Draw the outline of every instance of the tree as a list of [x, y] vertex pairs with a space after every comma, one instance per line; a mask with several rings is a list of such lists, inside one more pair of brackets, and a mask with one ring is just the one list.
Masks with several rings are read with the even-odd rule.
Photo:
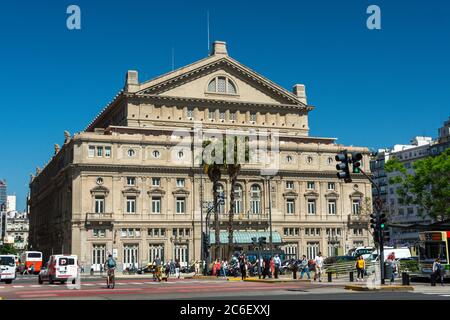
[[4, 244], [3, 246], [0, 246], [0, 254], [8, 254], [17, 255], [17, 250], [12, 245], [8, 244]]
[[398, 174], [389, 180], [389, 184], [400, 184], [400, 187], [396, 191], [399, 196], [399, 203], [406, 205], [418, 205], [420, 209], [419, 215], [423, 217], [426, 214], [435, 219], [440, 221], [450, 218], [450, 148], [447, 148], [444, 152], [437, 156], [431, 156], [412, 163], [413, 173], [409, 173], [407, 168], [395, 157], [386, 162], [385, 167], [386, 172]]

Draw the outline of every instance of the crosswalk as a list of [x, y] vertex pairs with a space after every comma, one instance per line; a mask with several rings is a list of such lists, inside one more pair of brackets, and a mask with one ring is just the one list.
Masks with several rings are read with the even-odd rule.
[[429, 288], [424, 288], [416, 289], [414, 292], [414, 293], [426, 295], [432, 295], [436, 296], [445, 297], [447, 298], [450, 297], [450, 287], [446, 286], [448, 287]]

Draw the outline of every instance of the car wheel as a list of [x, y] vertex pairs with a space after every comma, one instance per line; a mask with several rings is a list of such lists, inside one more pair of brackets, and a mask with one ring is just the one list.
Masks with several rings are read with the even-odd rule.
[[12, 280], [10, 279], [6, 280], [5, 281], [6, 284], [11, 284], [12, 282]]
[[41, 276], [38, 276], [38, 282], [39, 284], [43, 284], [43, 280], [42, 280]]

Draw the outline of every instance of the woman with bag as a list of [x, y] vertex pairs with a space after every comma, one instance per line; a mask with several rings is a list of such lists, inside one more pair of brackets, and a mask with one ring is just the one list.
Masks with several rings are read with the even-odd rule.
[[357, 276], [357, 281], [363, 281], [365, 268], [365, 261], [362, 256], [359, 256], [356, 262]]

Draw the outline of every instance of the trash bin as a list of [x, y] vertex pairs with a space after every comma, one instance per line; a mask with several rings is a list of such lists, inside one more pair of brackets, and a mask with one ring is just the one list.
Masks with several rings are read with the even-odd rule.
[[410, 277], [408, 273], [407, 272], [403, 272], [402, 275], [402, 285], [410, 285]]
[[355, 272], [351, 271], [349, 273], [349, 280], [350, 282], [354, 282], [354, 273]]
[[332, 272], [327, 272], [328, 280], [328, 282], [332, 282]]
[[385, 263], [384, 266], [384, 279], [391, 279], [393, 273], [393, 269], [390, 263]]

